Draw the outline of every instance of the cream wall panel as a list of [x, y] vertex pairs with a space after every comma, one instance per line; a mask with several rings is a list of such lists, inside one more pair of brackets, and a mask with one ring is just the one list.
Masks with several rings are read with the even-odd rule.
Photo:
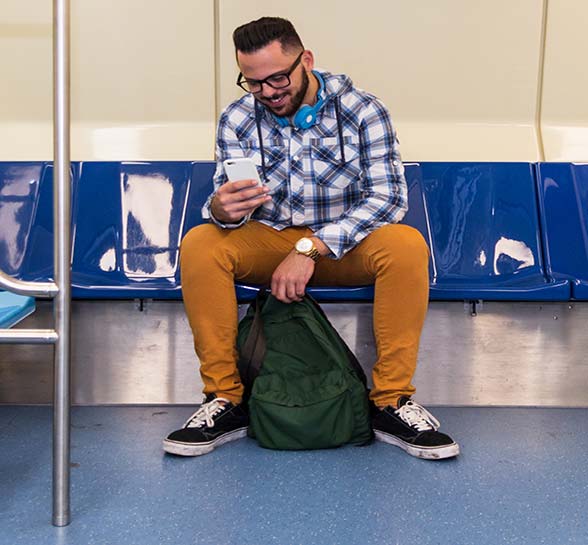
[[545, 150], [545, 159], [551, 161], [588, 161], [588, 70], [586, 66], [586, 57], [588, 53], [588, 2], [584, 0], [557, 0], [549, 2], [547, 25], [541, 126]]
[[[166, 160], [209, 159], [213, 157], [215, 121], [214, 0], [172, 0], [166, 3], [155, 0], [86, 0], [72, 3], [71, 34], [72, 160]], [[0, 125], [0, 160], [50, 159], [52, 155], [51, 2], [40, 0], [21, 2], [3, 0], [0, 15], [0, 66], [3, 76]]]
[[404, 160], [536, 161], [540, 159], [536, 125], [543, 0], [487, 0], [480, 2], [465, 0], [412, 1], [408, 0], [374, 0], [358, 6], [334, 0], [315, 1], [303, 0], [276, 8], [275, 2], [264, 0], [244, 2], [236, 0], [219, 0], [220, 80], [220, 104], [225, 105], [240, 94], [234, 83], [237, 73], [231, 35], [234, 27], [263, 15], [276, 15], [288, 18], [295, 24], [306, 46], [314, 52], [317, 66], [350, 75], [357, 85], [377, 95], [388, 105], [399, 132]]
[[52, 154], [52, 132], [51, 127], [52, 105], [51, 81], [52, 73], [52, 2], [24, 2], [20, 0], [1, 0], [0, 5], [0, 72], [2, 79], [0, 83], [0, 160], [30, 160], [38, 157], [45, 158]]

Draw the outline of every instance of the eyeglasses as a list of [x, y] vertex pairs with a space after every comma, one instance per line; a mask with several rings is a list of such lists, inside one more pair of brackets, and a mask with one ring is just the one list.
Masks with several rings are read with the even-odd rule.
[[242, 73], [239, 73], [236, 84], [248, 93], [256, 93], [262, 91], [262, 85], [265, 84], [275, 89], [279, 89], [287, 87], [291, 84], [290, 76], [300, 62], [304, 51], [302, 51], [288, 70], [284, 72], [273, 74], [262, 80], [248, 79], [243, 77]]

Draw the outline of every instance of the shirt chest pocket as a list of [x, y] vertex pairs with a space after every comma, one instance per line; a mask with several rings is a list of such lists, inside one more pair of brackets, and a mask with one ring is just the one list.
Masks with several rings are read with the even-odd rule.
[[260, 178], [264, 184], [269, 187], [272, 194], [279, 192], [283, 189], [287, 181], [287, 173], [284, 162], [285, 156], [285, 147], [281, 141], [273, 139], [268, 141], [264, 141], [263, 154], [264, 152], [266, 180], [264, 178], [263, 173], [261, 152], [258, 141], [250, 141], [242, 140], [240, 143], [244, 156], [252, 159], [257, 167]]
[[344, 137], [342, 148], [337, 137], [311, 139], [311, 153], [312, 171], [314, 179], [321, 186], [343, 189], [352, 183], [358, 182], [361, 176], [361, 171], [359, 145], [359, 139], [352, 137]]

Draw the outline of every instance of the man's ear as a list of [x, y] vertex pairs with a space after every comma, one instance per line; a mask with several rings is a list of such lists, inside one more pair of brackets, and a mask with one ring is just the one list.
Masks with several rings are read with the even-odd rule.
[[303, 54], [301, 59], [301, 63], [304, 67], [307, 72], [311, 72], [314, 68], [314, 56], [311, 50], [305, 50]]

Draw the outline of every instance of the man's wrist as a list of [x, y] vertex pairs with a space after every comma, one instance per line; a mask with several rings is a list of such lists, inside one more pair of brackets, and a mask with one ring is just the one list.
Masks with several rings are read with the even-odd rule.
[[330, 250], [328, 246], [319, 238], [315, 236], [308, 237], [313, 241], [314, 245], [319, 252], [321, 256], [322, 257], [327, 256], [330, 252]]
[[240, 227], [246, 222], [246, 218], [242, 218], [242, 219], [236, 222], [224, 221], [218, 218], [213, 209], [212, 204], [212, 199], [207, 207], [208, 216], [206, 217], [211, 220], [214, 224], [223, 229], [235, 229]]
[[297, 254], [299, 254], [309, 258], [316, 262], [322, 257], [328, 253], [328, 247], [319, 239], [315, 237], [303, 237], [295, 243], [293, 251]]
[[238, 221], [234, 221], [227, 219], [226, 220], [219, 216], [218, 211], [215, 211], [215, 207], [214, 205], [216, 197], [216, 194], [214, 194], [210, 202], [210, 206], [209, 208], [211, 217], [215, 223], [228, 226], [237, 226], [244, 222], [244, 218], [240, 218]]

